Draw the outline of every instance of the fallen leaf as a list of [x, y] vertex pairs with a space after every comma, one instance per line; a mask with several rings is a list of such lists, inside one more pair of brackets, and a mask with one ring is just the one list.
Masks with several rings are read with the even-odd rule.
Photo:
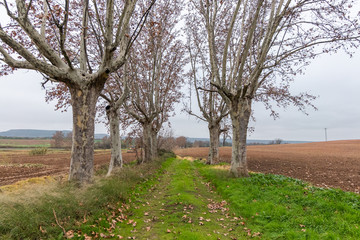
[[199, 225], [204, 225], [204, 223], [203, 222], [199, 222]]
[[47, 231], [40, 226], [39, 229], [42, 233], [47, 233]]
[[85, 240], [92, 240], [93, 238], [92, 237], [87, 235], [88, 234], [84, 234]]
[[68, 240], [69, 239], [74, 237], [74, 231], [72, 230], [70, 230], [66, 232], [65, 236]]
[[147, 216], [150, 214], [147, 212], [145, 212], [144, 215]]

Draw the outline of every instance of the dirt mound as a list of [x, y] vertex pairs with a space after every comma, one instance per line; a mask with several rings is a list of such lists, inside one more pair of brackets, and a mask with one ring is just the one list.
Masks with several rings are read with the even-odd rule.
[[[249, 146], [247, 155], [248, 157], [248, 166], [251, 171], [276, 174], [279, 174], [307, 181], [321, 187], [331, 187], [340, 188], [347, 191], [360, 192], [360, 140], [349, 140], [347, 141], [337, 141], [313, 143], [295, 144], [271, 145]], [[207, 158], [208, 154], [208, 148], [193, 148], [189, 149], [179, 149], [174, 152], [181, 156], [189, 156], [199, 158]], [[220, 149], [220, 155], [221, 161], [230, 162], [231, 158], [231, 147], [224, 147]]]

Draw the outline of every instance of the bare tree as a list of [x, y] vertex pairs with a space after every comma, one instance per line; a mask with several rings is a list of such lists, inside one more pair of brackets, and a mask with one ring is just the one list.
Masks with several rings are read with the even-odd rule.
[[[6, 74], [16, 69], [27, 69], [34, 70], [42, 74], [47, 81], [51, 81], [64, 83], [69, 89], [71, 96], [71, 102], [73, 114], [73, 143], [69, 179], [81, 183], [90, 182], [93, 174], [94, 128], [95, 108], [98, 97], [111, 73], [117, 71], [124, 63], [127, 55], [146, 18], [148, 11], [138, 20], [139, 23], [129, 36], [128, 29], [137, 1], [110, 0], [106, 1], [93, 0], [77, 1], [33, 1], [16, 0], [15, 3], [3, 0], [1, 6], [6, 12], [9, 18], [9, 23], [0, 26], [0, 33], [1, 45], [0, 49], [2, 63], [1, 74]], [[155, 1], [151, 1], [148, 6], [152, 5]]]
[[107, 103], [105, 110], [110, 130], [111, 148], [111, 158], [108, 170], [107, 176], [109, 176], [114, 168], [122, 168], [123, 164], [121, 149], [120, 123], [120, 109], [125, 101], [129, 93], [127, 85], [128, 84], [126, 76], [127, 76], [126, 72], [127, 68], [125, 63], [125, 67], [122, 74], [118, 72], [114, 74], [110, 81], [106, 85], [105, 89], [103, 91], [100, 95]]
[[53, 146], [51, 147], [60, 148], [64, 146], [64, 139], [65, 137], [62, 131], [56, 131], [52, 137], [53, 140], [51, 144]]
[[176, 144], [175, 143], [175, 137], [174, 139], [172, 128], [171, 130], [170, 125], [168, 128], [164, 128], [164, 127], [159, 131], [158, 138], [158, 149], [162, 149], [166, 151], [170, 151], [174, 150]]
[[180, 148], [184, 148], [186, 147], [186, 143], [187, 141], [186, 137], [182, 136], [178, 136], [180, 137], [175, 138], [175, 142], [176, 146]]
[[129, 85], [130, 92], [128, 100], [125, 104], [126, 111], [141, 124], [143, 131], [143, 161], [149, 161], [157, 156], [157, 136], [162, 126], [168, 119], [174, 108], [174, 104], [180, 100], [181, 96], [180, 88], [183, 81], [182, 72], [185, 64], [183, 43], [177, 37], [179, 32], [175, 27], [179, 20], [179, 16], [181, 11], [180, 1], [167, 1], [163, 0], [158, 2], [153, 11], [149, 16], [149, 20], [146, 24], [143, 31], [135, 43], [134, 49], [129, 58], [129, 77], [131, 83]]
[[[209, 53], [206, 42], [207, 41], [197, 38], [200, 37], [197, 33], [194, 28], [187, 28], [186, 31], [188, 39], [188, 43], [187, 46], [190, 57], [191, 69], [188, 75], [190, 87], [190, 105], [185, 105], [185, 111], [189, 114], [196, 117], [199, 120], [207, 122], [209, 131], [210, 141], [209, 156], [207, 160], [207, 164], [212, 164], [219, 161], [219, 139], [221, 131], [221, 122], [229, 113], [227, 108], [225, 102], [217, 92], [216, 88], [210, 84], [214, 75], [211, 74], [211, 68], [209, 62]], [[194, 112], [191, 107], [191, 94], [193, 87], [196, 94], [196, 101], [200, 111], [200, 115]], [[191, 25], [191, 15], [187, 19], [187, 25]]]
[[295, 75], [300, 73], [310, 60], [323, 53], [334, 52], [342, 48], [349, 53], [349, 48], [359, 46], [359, 17], [351, 10], [354, 0], [247, 0], [229, 1], [207, 0], [191, 0], [191, 6], [189, 10], [192, 14], [189, 27], [202, 39], [206, 39], [209, 54], [208, 58], [211, 71], [210, 84], [215, 87], [228, 107], [233, 127], [231, 172], [235, 177], [248, 176], [246, 153], [246, 142], [248, 125], [252, 110], [253, 100], [259, 98], [265, 101], [273, 99], [284, 105], [292, 103], [302, 111], [313, 97], [305, 93], [293, 97], [289, 92], [289, 85]]

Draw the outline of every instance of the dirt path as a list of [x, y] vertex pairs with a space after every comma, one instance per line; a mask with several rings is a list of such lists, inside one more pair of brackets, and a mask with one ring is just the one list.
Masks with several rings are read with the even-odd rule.
[[233, 216], [229, 211], [227, 203], [220, 198], [199, 175], [191, 162], [186, 160], [175, 159], [167, 166], [165, 174], [160, 178], [158, 183], [151, 188], [147, 194], [139, 194], [132, 203], [128, 215], [128, 219], [121, 224], [117, 229], [117, 235], [127, 239], [244, 239], [247, 234], [246, 230], [240, 217]]

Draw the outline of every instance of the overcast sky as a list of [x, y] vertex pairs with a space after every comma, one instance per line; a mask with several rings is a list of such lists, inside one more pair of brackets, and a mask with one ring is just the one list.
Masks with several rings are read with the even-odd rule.
[[[324, 141], [325, 137], [325, 128], [327, 128], [328, 140], [351, 139], [360, 139], [360, 51], [351, 58], [342, 53], [323, 56], [315, 60], [306, 70], [306, 74], [297, 78], [292, 87], [293, 93], [307, 91], [314, 95], [319, 95], [318, 99], [314, 102], [319, 111], [308, 110], [308, 117], [294, 108], [279, 109], [280, 119], [273, 120], [261, 104], [255, 104], [254, 108], [256, 121], [250, 124], [256, 130], [249, 134], [249, 139], [263, 139], [269, 140], [280, 138], [285, 140]], [[45, 99], [45, 91], [41, 87], [42, 76], [31, 71], [19, 71], [12, 75], [0, 78], [0, 131], [14, 129], [70, 130], [72, 126], [71, 108], [68, 113], [54, 112], [54, 104], [46, 104]], [[176, 136], [183, 135], [189, 137], [208, 137], [207, 125], [178, 111], [177, 116], [171, 119], [172, 126]], [[99, 123], [96, 127], [96, 133], [107, 133], [106, 127]]]
[[[269, 111], [266, 110], [261, 103], [255, 103], [254, 110], [256, 121], [249, 124], [256, 130], [249, 134], [249, 139], [262, 139], [271, 140], [276, 138], [280, 138], [285, 140], [320, 141], [325, 141], [325, 128], [327, 128], [328, 140], [355, 139], [360, 139], [360, 51], [357, 52], [352, 59], [342, 53], [331, 55], [324, 55], [312, 62], [312, 64], [306, 68], [305, 75], [297, 77], [291, 88], [292, 92], [297, 93], [306, 91], [319, 97], [314, 103], [319, 111], [308, 109], [308, 115], [298, 111], [293, 106], [286, 109], [279, 109], [280, 118], [276, 120], [269, 116]], [[177, 135], [182, 135], [194, 137], [208, 137], [206, 124], [197, 123], [193, 117], [188, 117], [184, 115], [180, 115], [172, 119], [173, 126]]]
[[[285, 140], [312, 141], [325, 141], [325, 128], [327, 128], [328, 140], [353, 139], [360, 139], [360, 50], [358, 50], [352, 59], [343, 53], [322, 56], [313, 61], [307, 68], [304, 75], [298, 76], [291, 88], [293, 93], [297, 93], [306, 91], [319, 97], [314, 103], [319, 111], [308, 110], [308, 116], [290, 107], [284, 110], [279, 108], [280, 118], [276, 120], [272, 119], [261, 103], [255, 103], [254, 108], [256, 122], [251, 122], [250, 126], [255, 128], [255, 131], [249, 134], [249, 139], [270, 140], [277, 138]], [[72, 120], [71, 109], [65, 113], [54, 111], [54, 103], [46, 104], [45, 99], [45, 91], [41, 86], [42, 76], [32, 71], [17, 71], [14, 75], [0, 77], [0, 131], [14, 129], [72, 130]], [[208, 130], [206, 124], [186, 115], [180, 112], [181, 105], [180, 103], [176, 116], [170, 119], [175, 136], [200, 137], [208, 137]], [[96, 124], [96, 133], [106, 133], [108, 129], [102, 124]], [[1, 10], [0, 15], [6, 15]], [[2, 16], [0, 21], [4, 21]]]

